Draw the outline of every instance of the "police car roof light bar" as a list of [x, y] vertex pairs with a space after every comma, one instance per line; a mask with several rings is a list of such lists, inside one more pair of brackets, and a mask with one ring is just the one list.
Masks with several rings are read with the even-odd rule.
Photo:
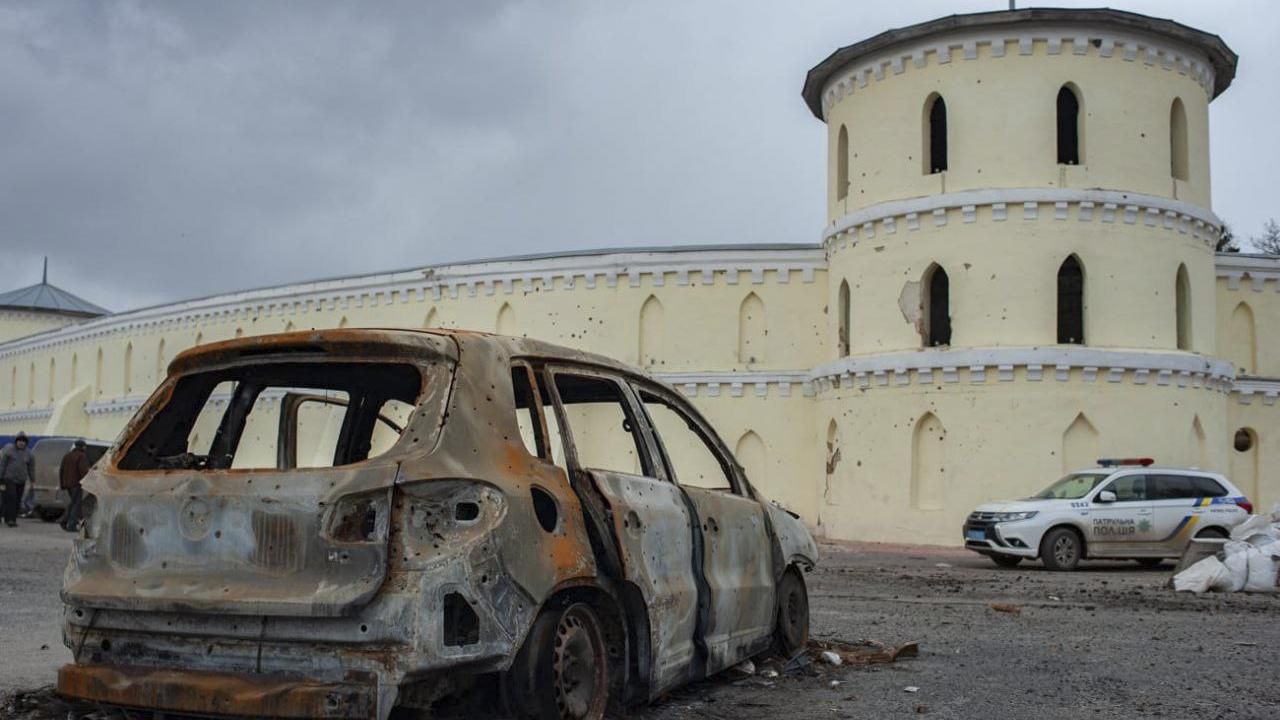
[[1097, 464], [1101, 467], [1112, 467], [1130, 465], [1138, 465], [1144, 467], [1150, 466], [1155, 463], [1153, 458], [1102, 458], [1097, 460]]

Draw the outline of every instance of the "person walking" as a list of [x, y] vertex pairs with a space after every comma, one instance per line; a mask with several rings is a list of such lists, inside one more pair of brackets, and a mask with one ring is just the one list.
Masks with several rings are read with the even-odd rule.
[[35, 469], [34, 459], [28, 447], [28, 439], [24, 432], [18, 432], [13, 442], [0, 449], [0, 515], [8, 527], [15, 527], [20, 506], [26, 485], [34, 479]]
[[73, 532], [78, 531], [83, 493], [81, 483], [90, 468], [86, 451], [86, 442], [82, 439], [77, 439], [70, 451], [65, 454], [61, 461], [59, 472], [60, 488], [67, 491], [69, 502], [61, 524], [64, 531]]

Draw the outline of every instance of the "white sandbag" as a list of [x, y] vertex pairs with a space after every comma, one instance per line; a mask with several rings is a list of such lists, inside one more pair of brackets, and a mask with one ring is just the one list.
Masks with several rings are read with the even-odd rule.
[[1280, 533], [1277, 529], [1272, 519], [1272, 514], [1266, 515], [1251, 515], [1243, 522], [1231, 529], [1230, 540], [1245, 541], [1256, 535], [1263, 535], [1273, 538], [1280, 538]]
[[1219, 592], [1239, 592], [1246, 584], [1249, 572], [1248, 559], [1249, 550], [1254, 549], [1248, 543], [1237, 541], [1229, 541], [1224, 544], [1222, 564], [1225, 572], [1216, 578], [1211, 586], [1212, 590]]
[[1276, 593], [1278, 563], [1274, 555], [1270, 552], [1251, 546], [1248, 556], [1248, 578], [1243, 588], [1244, 592], [1265, 593]]
[[1210, 556], [1197, 562], [1174, 576], [1173, 583], [1176, 591], [1187, 591], [1199, 594], [1209, 590], [1220, 576], [1228, 574], [1225, 567], [1216, 557]]

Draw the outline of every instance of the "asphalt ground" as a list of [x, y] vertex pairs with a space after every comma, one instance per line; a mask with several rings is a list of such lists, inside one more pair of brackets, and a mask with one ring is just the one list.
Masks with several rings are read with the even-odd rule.
[[[1150, 570], [1125, 562], [1090, 562], [1074, 573], [1047, 572], [1036, 562], [1009, 571], [967, 551], [951, 548], [824, 543], [821, 568], [808, 575], [813, 637], [872, 652], [862, 641], [876, 641], [890, 647], [916, 640], [920, 654], [888, 664], [831, 666], [818, 662], [787, 673], [778, 661], [758, 661], [755, 675], [728, 673], [677, 691], [636, 715], [643, 720], [793, 718], [878, 718], [926, 715], [944, 718], [1268, 718], [1280, 717], [1280, 683], [1276, 683], [1280, 635], [1280, 598], [1273, 595], [1188, 595], [1166, 588], [1173, 564]], [[69, 716], [38, 689], [53, 683], [56, 670], [71, 654], [61, 645], [59, 587], [70, 538], [55, 526], [28, 519], [16, 529], [0, 528], [0, 696], [0, 717], [33, 720]], [[14, 702], [14, 691], [27, 702]]]

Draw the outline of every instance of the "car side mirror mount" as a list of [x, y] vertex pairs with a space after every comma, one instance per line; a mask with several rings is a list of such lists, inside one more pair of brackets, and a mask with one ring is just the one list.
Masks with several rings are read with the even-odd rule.
[[1095, 499], [1095, 502], [1102, 503], [1116, 503], [1117, 497], [1113, 491], [1105, 490], [1099, 493]]

